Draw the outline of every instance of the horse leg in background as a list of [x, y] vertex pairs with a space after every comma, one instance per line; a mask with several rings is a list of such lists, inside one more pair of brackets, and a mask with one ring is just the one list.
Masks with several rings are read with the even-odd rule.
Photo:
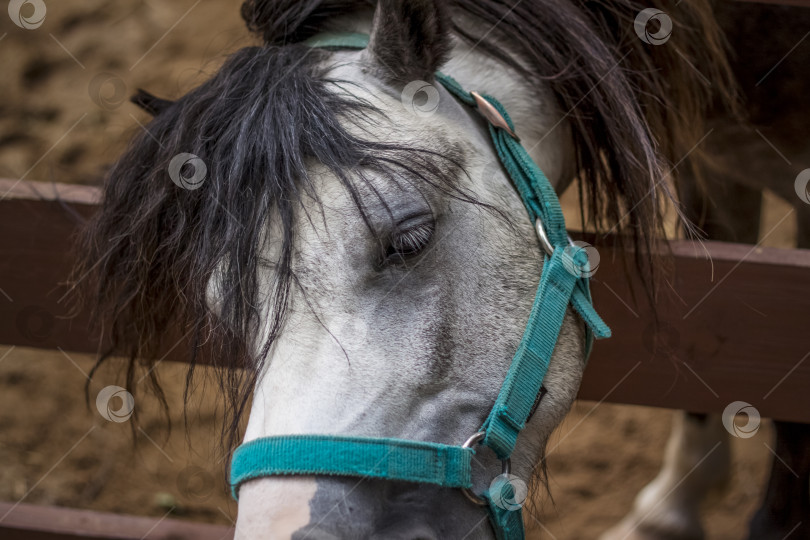
[[[704, 535], [700, 520], [699, 507], [704, 495], [715, 486], [723, 484], [727, 478], [730, 466], [729, 446], [726, 442], [728, 435], [723, 426], [719, 415], [694, 414], [683, 411], [675, 411], [672, 431], [666, 447], [662, 468], [656, 478], [639, 492], [630, 513], [619, 523], [601, 536], [599, 540], [685, 540], [702, 539]], [[724, 443], [716, 448], [718, 442]]]
[[[700, 505], [710, 490], [725, 483], [730, 473], [730, 451], [727, 434], [719, 415], [696, 414], [678, 411], [675, 416], [662, 467], [657, 477], [637, 495], [632, 511], [618, 524], [602, 535], [601, 540], [695, 540], [705, 538], [700, 516]], [[681, 200], [688, 218], [702, 229], [710, 239], [715, 240], [754, 243], [758, 240], [761, 190], [734, 182], [720, 174], [705, 180], [705, 189], [700, 190], [692, 183], [683, 182]]]
[[[794, 206], [798, 224], [797, 245], [801, 248], [810, 248], [810, 205], [797, 199], [793, 180], [799, 171], [810, 166], [810, 153], [805, 143], [806, 124], [798, 120], [794, 103], [801, 103], [808, 86], [788, 67], [769, 75], [766, 85], [760, 86], [762, 79], [795, 43], [794, 36], [803, 34], [810, 18], [809, 10], [753, 5], [735, 5], [719, 2], [713, 4], [713, 10], [736, 55], [732, 57], [732, 67], [743, 92], [750, 121], [765, 133], [753, 132], [753, 126], [732, 122], [718, 124], [707, 144], [716, 168], [706, 179], [704, 191], [698, 190], [693, 182], [681, 182], [681, 200], [688, 217], [706, 233], [709, 239], [754, 244], [758, 241], [762, 190], [766, 187]], [[727, 434], [717, 416], [704, 417], [702, 425], [697, 415], [677, 413], [661, 473], [637, 497], [633, 510], [620, 524], [603, 536], [602, 540], [702, 538], [698, 506], [704, 492], [689, 480], [715, 465], [707, 463], [720, 452], [728, 458]], [[779, 540], [810, 539], [810, 502], [808, 498], [810, 466], [810, 426], [775, 421], [777, 454], [792, 470], [775, 458], [763, 504], [751, 522], [749, 540]], [[685, 466], [674, 479], [671, 472], [677, 470], [677, 461], [701, 451], [707, 452], [719, 440], [726, 441], [679, 486], [674, 485], [691, 469]], [[762, 20], [768, 20], [782, 40], [775, 38], [750, 47], [752, 29], [762, 32]], [[806, 66], [810, 53], [807, 49], [799, 48], [789, 60], [794, 66]], [[730, 464], [727, 460], [715, 479], [728, 474]], [[706, 481], [701, 486], [708, 488], [712, 482]], [[691, 460], [696, 464], [703, 453]], [[672, 516], [682, 521], [672, 523]], [[709, 432], [715, 430], [713, 440]]]
[[[751, 521], [749, 540], [782, 540], [789, 537], [796, 540], [810, 539], [810, 449], [810, 425], [789, 422], [775, 421], [776, 441], [774, 452], [780, 458], [773, 457], [769, 482], [761, 506]], [[810, 206], [799, 201], [796, 206], [797, 218], [797, 244], [799, 248], [810, 248]]]
[[763, 502], [751, 521], [749, 540], [782, 540], [786, 538], [804, 540], [810, 538], [810, 451], [810, 425], [787, 422], [775, 421], [776, 435], [775, 453], [780, 459], [773, 458], [770, 478]]
[[[799, 172], [810, 167], [810, 148], [806, 141], [806, 111], [794, 105], [802, 103], [810, 87], [805, 77], [796, 77], [796, 66], [806, 66], [810, 60], [810, 48], [794, 47], [796, 34], [803, 35], [810, 20], [810, 10], [803, 8], [772, 7], [763, 5], [717, 2], [712, 8], [732, 47], [738, 54], [732, 56], [732, 66], [744, 93], [753, 124], [763, 130], [755, 136], [749, 132], [753, 126], [736, 128], [737, 134], [719, 131], [712, 135], [733, 139], [728, 146], [732, 151], [720, 155], [726, 159], [725, 168], [738, 170], [737, 180], [753, 186], [767, 187], [783, 200], [793, 205], [797, 222], [797, 248], [810, 249], [810, 205], [801, 200], [795, 190], [794, 180]], [[810, 425], [775, 421], [776, 444], [770, 479], [762, 504], [750, 523], [750, 540], [805, 540], [810, 538]], [[753, 29], [770, 37], [752, 48], [750, 40]], [[783, 55], [793, 47], [795, 51], [788, 59]], [[775, 64], [783, 62], [779, 70], [770, 71]]]

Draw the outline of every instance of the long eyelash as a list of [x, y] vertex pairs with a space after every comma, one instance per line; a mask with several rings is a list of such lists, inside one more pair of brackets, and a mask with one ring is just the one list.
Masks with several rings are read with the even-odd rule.
[[408, 230], [399, 235], [395, 241], [395, 246], [397, 251], [407, 253], [417, 251], [426, 245], [430, 241], [434, 229], [433, 225], [423, 225]]

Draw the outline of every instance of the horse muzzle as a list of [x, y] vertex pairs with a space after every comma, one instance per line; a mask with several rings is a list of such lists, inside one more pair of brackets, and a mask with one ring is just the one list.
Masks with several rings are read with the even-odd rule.
[[459, 490], [415, 483], [353, 478], [297, 476], [255, 479], [241, 486], [235, 540], [334, 540], [338, 539], [435, 540], [446, 538], [491, 539], [495, 537], [488, 523], [484, 509], [470, 504]]

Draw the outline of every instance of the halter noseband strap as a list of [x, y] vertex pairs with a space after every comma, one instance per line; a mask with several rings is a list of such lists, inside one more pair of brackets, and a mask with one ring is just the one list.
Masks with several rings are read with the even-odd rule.
[[[489, 131], [501, 162], [507, 171], [537, 229], [544, 257], [540, 281], [525, 331], [496, 401], [481, 429], [460, 446], [410, 440], [334, 435], [293, 435], [263, 437], [243, 444], [234, 451], [231, 467], [232, 494], [237, 498], [240, 485], [251, 479], [279, 475], [325, 475], [366, 477], [434, 484], [442, 487], [461, 488], [471, 501], [487, 506], [491, 523], [499, 540], [516, 540], [524, 537], [521, 509], [511, 510], [515, 505], [500, 505], [488, 491], [478, 496], [472, 493], [471, 460], [477, 444], [491, 448], [504, 463], [505, 474], [519, 434], [534, 409], [569, 303], [586, 323], [586, 356], [590, 351], [592, 339], [610, 337], [610, 330], [593, 309], [589, 290], [588, 261], [583, 250], [570, 248], [563, 215], [556, 193], [548, 180], [517, 139], [513, 123], [502, 105], [493, 97], [465, 91], [453, 78], [437, 72], [436, 79], [461, 101], [478, 110], [489, 120]], [[304, 42], [310, 47], [338, 49], [365, 49], [369, 39], [365, 34], [341, 33], [323, 33]]]

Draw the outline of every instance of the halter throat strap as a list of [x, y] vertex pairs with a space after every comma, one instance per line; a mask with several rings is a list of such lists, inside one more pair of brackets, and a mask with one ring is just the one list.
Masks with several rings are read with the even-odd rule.
[[[531, 221], [536, 225], [545, 256], [540, 281], [525, 330], [493, 408], [477, 433], [464, 444], [456, 446], [423, 441], [335, 435], [295, 435], [263, 437], [243, 444], [234, 451], [231, 466], [232, 494], [237, 499], [239, 487], [248, 480], [276, 475], [326, 475], [364, 477], [434, 484], [438, 486], [463, 489], [470, 499], [487, 507], [491, 523], [499, 540], [515, 540], [524, 538], [520, 505], [503, 504], [504, 494], [485, 492], [479, 496], [472, 494], [471, 463], [477, 443], [489, 447], [506, 465], [515, 447], [518, 436], [533, 412], [569, 305], [573, 306], [586, 325], [586, 356], [590, 351], [592, 339], [610, 337], [610, 331], [593, 308], [589, 288], [589, 268], [585, 251], [570, 245], [562, 211], [554, 188], [520, 143], [511, 119], [502, 104], [491, 96], [465, 91], [454, 78], [436, 72], [435, 79], [463, 103], [478, 110], [489, 120], [489, 132], [500, 161], [520, 195]], [[309, 47], [332, 49], [365, 49], [369, 40], [368, 35], [351, 33], [321, 33], [304, 42]], [[500, 486], [511, 489], [511, 484], [501, 482]]]

